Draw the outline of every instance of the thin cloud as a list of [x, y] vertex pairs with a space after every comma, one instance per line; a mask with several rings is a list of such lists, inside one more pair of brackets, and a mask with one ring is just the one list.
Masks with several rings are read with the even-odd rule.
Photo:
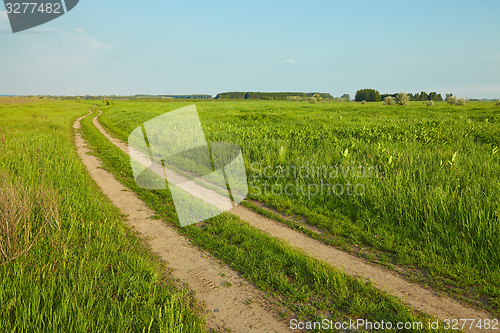
[[292, 60], [285, 60], [285, 63], [292, 63], [290, 64], [296, 63]]
[[79, 46], [79, 47], [91, 50], [105, 50], [110, 49], [111, 45], [101, 42], [88, 35], [84, 34], [79, 34], [77, 35], [68, 35], [67, 38], [71, 41], [76, 43], [74, 44]]
[[83, 33], [85, 31], [81, 28], [74, 28], [74, 30], [80, 33]]

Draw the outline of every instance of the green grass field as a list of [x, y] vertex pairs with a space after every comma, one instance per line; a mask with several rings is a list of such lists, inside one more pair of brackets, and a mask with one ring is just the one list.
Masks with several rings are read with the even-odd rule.
[[[130, 188], [160, 216], [171, 226], [175, 227], [195, 244], [226, 263], [260, 288], [278, 308], [283, 319], [297, 318], [301, 320], [320, 321], [326, 318], [335, 321], [363, 318], [374, 321], [411, 322], [428, 322], [431, 318], [425, 314], [418, 313], [395, 298], [382, 293], [371, 285], [352, 277], [317, 260], [309, 257], [281, 241], [277, 240], [229, 214], [223, 214], [196, 225], [180, 228], [172, 198], [168, 190], [148, 190], [137, 187], [130, 166], [130, 157], [108, 141], [93, 125], [90, 117], [82, 120], [82, 127], [86, 139], [94, 149], [95, 155], [102, 159], [107, 170], [111, 172], [125, 185]], [[136, 108], [125, 121], [135, 117], [134, 123], [144, 115]], [[164, 104], [171, 110], [185, 105], [180, 103]], [[107, 110], [102, 115], [109, 115], [113, 113]], [[164, 105], [153, 103], [156, 107]], [[147, 120], [152, 117], [141, 118]]]
[[[471, 102], [464, 106], [450, 106], [442, 102], [431, 108], [415, 102], [408, 106], [383, 106], [379, 103], [322, 103], [258, 101], [211, 101], [196, 103], [208, 142], [225, 141], [237, 144], [242, 148], [250, 184], [250, 198], [262, 201], [286, 215], [298, 218], [296, 222], [262, 210], [250, 203], [246, 205], [311, 236], [391, 268], [403, 267], [410, 278], [498, 314], [500, 302], [500, 234], [499, 132], [500, 108], [489, 102]], [[126, 142], [130, 132], [144, 122], [164, 113], [193, 103], [162, 101], [116, 101], [110, 106], [104, 106], [101, 101], [49, 101], [29, 100], [26, 104], [0, 103], [0, 126], [4, 139], [0, 144], [0, 184], [2, 191], [20, 194], [2, 197], [1, 208], [17, 205], [30, 223], [19, 223], [15, 247], [6, 242], [8, 232], [2, 224], [0, 263], [0, 309], [0, 331], [202, 332], [206, 329], [198, 306], [192, 295], [176, 286], [163, 265], [157, 261], [125, 226], [119, 213], [99, 191], [79, 159], [73, 146], [71, 124], [93, 104], [104, 111], [100, 121], [112, 134]], [[265, 292], [280, 309], [282, 318], [308, 320], [362, 318], [374, 321], [428, 322], [429, 316], [414, 311], [393, 297], [385, 295], [370, 285], [309, 257], [226, 213], [199, 224], [180, 229], [169, 191], [144, 190], [135, 185], [128, 156], [102, 136], [87, 117], [81, 122], [84, 137], [107, 169], [141, 198], [168, 224], [176, 228], [194, 243], [229, 265]], [[298, 222], [303, 217], [322, 232], [314, 233]]]
[[195, 301], [187, 290], [181, 290], [163, 265], [154, 258], [132, 232], [127, 229], [118, 210], [108, 201], [90, 178], [73, 145], [72, 124], [77, 117], [88, 113], [86, 106], [72, 101], [9, 100], [0, 98], [0, 128], [3, 133], [0, 140], [0, 332], [204, 332], [205, 325]]
[[[196, 103], [208, 141], [226, 141], [238, 144], [242, 149], [250, 183], [250, 197], [262, 201], [288, 215], [307, 218], [308, 223], [321, 229], [324, 233], [311, 235], [389, 267], [403, 267], [408, 277], [498, 314], [500, 305], [500, 169], [498, 148], [500, 139], [500, 108], [493, 102], [470, 102], [465, 106], [451, 106], [442, 101], [429, 108], [421, 102], [413, 102], [408, 106], [383, 106], [379, 103], [323, 103], [256, 101], [217, 101]], [[115, 102], [114, 106], [106, 108], [100, 121], [119, 138], [125, 141], [133, 129], [153, 117], [189, 104], [151, 101], [147, 102]], [[309, 231], [292, 222], [287, 222], [299, 230]]]

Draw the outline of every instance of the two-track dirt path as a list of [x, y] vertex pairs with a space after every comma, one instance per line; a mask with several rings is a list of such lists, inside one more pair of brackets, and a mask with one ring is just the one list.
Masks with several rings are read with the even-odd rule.
[[[271, 307], [266, 306], [263, 295], [251, 284], [226, 266], [220, 264], [195, 247], [190, 245], [188, 241], [173, 229], [168, 227], [159, 220], [149, 219], [155, 214], [129, 190], [115, 179], [113, 175], [102, 169], [100, 160], [94, 156], [87, 154], [88, 150], [84, 141], [79, 133], [75, 131], [75, 144], [79, 155], [90, 174], [102, 191], [127, 217], [127, 223], [144, 237], [150, 245], [153, 252], [168, 262], [168, 266], [173, 269], [173, 276], [188, 284], [196, 293], [196, 299], [205, 302], [207, 310], [211, 312], [207, 317], [208, 328], [230, 328], [232, 332], [289, 332], [290, 330], [284, 322], [277, 319], [273, 316]], [[80, 120], [86, 116], [78, 118], [73, 127], [78, 130], [80, 126]], [[228, 281], [232, 286], [226, 287]], [[246, 303], [250, 298], [252, 303]]]
[[[494, 319], [489, 313], [464, 305], [452, 298], [444, 296], [438, 296], [435, 292], [426, 289], [417, 284], [409, 282], [394, 273], [368, 263], [361, 259], [318, 241], [310, 238], [303, 234], [295, 231], [275, 221], [262, 216], [242, 206], [236, 206], [230, 212], [255, 227], [277, 238], [285, 240], [289, 244], [304, 251], [308, 255], [319, 259], [335, 267], [341, 268], [347, 273], [354, 276], [361, 276], [370, 281], [378, 288], [399, 298], [416, 309], [435, 316], [441, 320], [450, 319]], [[128, 145], [117, 139], [111, 137], [98, 122], [98, 116], [92, 120], [94, 125], [115, 145], [128, 154]], [[163, 242], [158, 240], [159, 244]]]

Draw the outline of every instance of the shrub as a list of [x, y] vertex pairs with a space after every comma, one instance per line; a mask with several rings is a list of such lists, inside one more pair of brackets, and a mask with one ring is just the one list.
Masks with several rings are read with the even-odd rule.
[[459, 105], [465, 106], [466, 104], [466, 102], [464, 98], [457, 99], [459, 100], [454, 104]]
[[434, 102], [431, 100], [430, 100], [426, 102], [426, 105], [429, 106], [434, 106]]
[[348, 94], [343, 94], [341, 97], [341, 98], [346, 100], [347, 101], [351, 100], [350, 99], [350, 95]]
[[410, 98], [409, 97], [406, 93], [398, 93], [396, 97], [396, 102], [400, 105], [409, 105]]
[[313, 96], [314, 99], [315, 97], [316, 101], [321, 101], [322, 99], [323, 98], [319, 95], [321, 94], [315, 93]]
[[497, 99], [496, 102], [495, 106], [496, 104], [496, 106], [500, 106], [500, 99]]
[[313, 104], [317, 102], [317, 99], [315, 97], [311, 97], [309, 100], [310, 103]]
[[383, 102], [383, 105], [394, 105], [395, 103], [395, 99], [393, 97], [389, 96], [385, 98]]
[[456, 96], [448, 96], [446, 100], [448, 104], [453, 105], [457, 104], [458, 101]]
[[363, 100], [360, 102], [362, 105], [366, 104], [366, 102], [367, 101]]

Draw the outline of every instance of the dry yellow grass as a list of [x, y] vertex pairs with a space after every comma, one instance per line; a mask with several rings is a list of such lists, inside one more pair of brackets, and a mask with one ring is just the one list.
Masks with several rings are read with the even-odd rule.
[[54, 189], [48, 187], [43, 184], [39, 184], [35, 189], [24, 186], [20, 181], [13, 181], [12, 176], [3, 170], [0, 174], [0, 263], [3, 264], [9, 262], [18, 258], [30, 250], [40, 237], [47, 235], [51, 227], [56, 228], [60, 228], [60, 223], [57, 194]]

